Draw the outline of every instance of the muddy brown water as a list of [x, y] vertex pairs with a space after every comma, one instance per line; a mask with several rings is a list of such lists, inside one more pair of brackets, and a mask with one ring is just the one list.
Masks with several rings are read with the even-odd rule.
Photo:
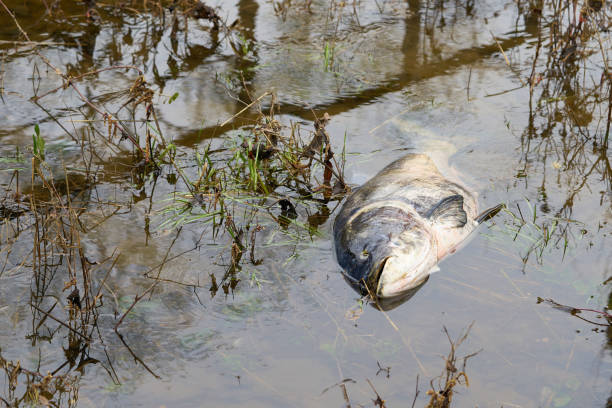
[[[129, 313], [120, 330], [133, 352], [160, 378], [156, 378], [132, 357], [112, 330], [120, 315], [150, 283], [142, 274], [162, 262], [172, 242], [171, 255], [191, 249], [208, 227], [194, 222], [179, 230], [163, 225], [163, 207], [176, 187], [164, 172], [156, 179], [135, 177], [129, 153], [107, 150], [94, 185], [81, 186], [88, 218], [98, 226], [80, 236], [87, 259], [94, 261], [121, 253], [106, 282], [105, 301], [98, 323], [104, 343], [93, 342], [87, 354], [98, 362], [71, 368], [78, 377], [78, 406], [202, 406], [311, 407], [347, 405], [338, 383], [344, 380], [351, 404], [372, 406], [375, 395], [366, 380], [370, 380], [388, 407], [411, 406], [418, 374], [420, 391], [416, 406], [425, 406], [430, 380], [443, 372], [449, 346], [443, 326], [454, 336], [474, 321], [474, 326], [458, 355], [481, 351], [468, 362], [469, 387], [457, 386], [454, 407], [610, 407], [612, 370], [611, 330], [595, 312], [579, 314], [597, 325], [536, 300], [548, 298], [575, 307], [603, 310], [611, 301], [611, 204], [609, 151], [601, 146], [607, 132], [609, 82], [589, 97], [588, 79], [568, 80], [575, 73], [565, 64], [563, 75], [537, 84], [532, 95], [527, 84], [538, 42], [538, 23], [527, 3], [498, 0], [489, 3], [408, 1], [312, 2], [310, 13], [303, 3], [245, 0], [216, 3], [224, 20], [237, 23], [241, 56], [222, 38], [216, 45], [209, 21], [189, 19], [189, 33], [172, 38], [172, 16], [166, 8], [165, 19], [135, 3], [131, 9], [101, 4], [97, 22], [87, 21], [85, 4], [61, 3], [49, 18], [42, 2], [5, 1], [35, 42], [48, 42], [37, 49], [56, 66], [73, 75], [113, 65], [136, 65], [161, 96], [157, 107], [162, 129], [174, 142], [186, 169], [195, 149], [236, 137], [254, 116], [250, 112], [222, 127], [217, 126], [243, 108], [236, 98], [247, 99], [242, 80], [255, 97], [274, 89], [280, 107], [279, 122], [312, 125], [313, 113], [329, 112], [333, 148], [338, 152], [346, 145], [346, 178], [355, 187], [409, 150], [441, 156], [478, 195], [481, 209], [505, 202], [510, 212], [527, 220], [519, 233], [512, 229], [518, 220], [505, 211], [479, 229], [465, 247], [440, 264], [440, 269], [410, 300], [384, 314], [367, 305], [361, 309], [358, 295], [344, 282], [334, 258], [331, 228], [334, 211], [314, 235], [268, 224], [255, 250], [261, 266], [244, 262], [235, 291], [210, 295], [211, 274], [222, 275], [228, 263], [227, 238], [211, 239], [163, 267], [162, 278], [184, 284], [165, 282]], [[54, 171], [83, 168], [80, 148], [66, 133], [79, 134], [94, 114], [68, 88], [44, 97], [38, 106], [28, 100], [62, 84], [26, 43], [8, 44], [22, 40], [8, 15], [0, 9], [0, 124], [0, 187], [13, 191], [12, 169], [18, 167], [27, 193], [33, 129], [37, 123], [46, 142], [46, 160]], [[24, 231], [9, 248], [5, 220], [0, 258], [8, 260], [0, 277], [0, 352], [3, 358], [47, 374], [66, 363], [69, 332], [51, 320], [38, 327], [30, 303], [34, 287], [30, 257], [31, 235]], [[79, 84], [89, 98], [129, 88], [137, 74], [122, 69], [101, 73]], [[581, 67], [599, 80], [604, 63], [595, 41], [592, 58]], [[63, 278], [57, 276], [47, 295], [66, 306]], [[99, 201], [114, 201], [121, 209], [110, 216]], [[8, 396], [9, 379], [0, 378], [0, 396]], [[303, 222], [319, 209], [314, 205], [297, 216]], [[610, 59], [609, 37], [602, 28], [605, 58]], [[545, 77], [546, 59], [540, 60], [535, 73]], [[333, 48], [333, 58], [326, 67], [325, 44]], [[59, 307], [52, 314], [67, 320], [68, 311]], [[12, 161], [19, 149], [25, 160]]]

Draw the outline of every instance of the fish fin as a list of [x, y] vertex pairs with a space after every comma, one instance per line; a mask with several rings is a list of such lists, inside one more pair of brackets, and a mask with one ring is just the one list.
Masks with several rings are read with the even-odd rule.
[[464, 198], [460, 195], [453, 195], [443, 199], [439, 202], [428, 212], [427, 216], [433, 222], [441, 223], [444, 227], [452, 227], [456, 228], [463, 227], [467, 222], [467, 215], [463, 208]]
[[488, 209], [484, 211], [476, 217], [476, 220], [478, 224], [479, 224], [492, 218], [499, 213], [502, 209], [506, 207], [504, 203], [497, 205]]
[[431, 274], [435, 273], [440, 271], [440, 269], [438, 265], [434, 265], [436, 266], [433, 266], [429, 272]]

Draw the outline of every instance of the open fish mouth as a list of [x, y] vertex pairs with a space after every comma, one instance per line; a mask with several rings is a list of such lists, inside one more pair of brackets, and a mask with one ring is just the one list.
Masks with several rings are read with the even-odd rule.
[[428, 280], [427, 276], [422, 282], [415, 287], [402, 292], [396, 295], [388, 297], [377, 297], [374, 302], [371, 302], [370, 305], [375, 308], [382, 311], [389, 311], [397, 307], [411, 299], [423, 286]]
[[374, 269], [369, 274], [364, 282], [365, 286], [365, 290], [372, 296], [378, 296], [378, 292], [380, 280], [382, 273], [387, 262], [392, 256], [388, 256], [378, 263]]
[[[376, 295], [380, 298], [384, 298], [395, 297], [423, 283], [431, 273], [438, 269], [435, 263], [430, 257], [423, 257], [416, 265], [410, 262], [406, 263], [406, 260], [395, 256], [389, 256], [383, 260], [379, 269], [377, 269], [376, 288]], [[425, 252], [430, 252], [430, 248], [424, 248]], [[388, 269], [383, 277], [384, 268]]]

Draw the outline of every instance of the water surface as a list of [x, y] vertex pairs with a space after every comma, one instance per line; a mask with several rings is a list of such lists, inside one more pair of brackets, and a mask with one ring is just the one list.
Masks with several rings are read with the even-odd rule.
[[[195, 150], [224, 147], [248, 133], [257, 113], [253, 109], [219, 126], [264, 92], [274, 92], [279, 106], [276, 119], [286, 127], [296, 122], [307, 132], [326, 111], [332, 118], [327, 128], [336, 157], [346, 147], [345, 179], [353, 189], [405, 152], [427, 152], [477, 192], [481, 209], [505, 202], [508, 209], [481, 228], [463, 249], [440, 264], [440, 268], [411, 300], [383, 314], [367, 304], [344, 282], [334, 258], [331, 227], [338, 202], [299, 205], [297, 222], [305, 224], [318, 213], [316, 233], [292, 225], [286, 230], [265, 217], [254, 255], [264, 261], [257, 266], [244, 256], [234, 290], [211, 292], [212, 276], [219, 282], [230, 264], [231, 237], [224, 233], [213, 239], [210, 225], [196, 222], [177, 228], [167, 223], [163, 211], [175, 191], [186, 191], [171, 166], [163, 166], [160, 173], [141, 172], [125, 141], [123, 152], [103, 143], [105, 123], [69, 86], [32, 103], [31, 99], [63, 84], [42, 60], [24, 40], [3, 8], [0, 13], [2, 100], [0, 107], [0, 183], [8, 204], [17, 189], [13, 169], [19, 168], [20, 191], [27, 195], [45, 189], [31, 182], [32, 133], [37, 124], [46, 142], [46, 161], [57, 182], [74, 178], [73, 201], [83, 207], [86, 229], [79, 237], [86, 258], [94, 263], [115, 256], [94, 272], [95, 288], [104, 280], [104, 303], [97, 323], [99, 336], [87, 349], [90, 365], [69, 355], [79, 338], [50, 318], [43, 322], [33, 303], [46, 310], [59, 301], [52, 314], [67, 322], [66, 263], [43, 283], [32, 277], [32, 215], [5, 218], [1, 230], [0, 315], [0, 357], [44, 374], [68, 363], [57, 372], [75, 374], [79, 395], [66, 396], [60, 404], [86, 406], [346, 406], [342, 390], [336, 384], [344, 380], [351, 404], [372, 406], [375, 396], [368, 379], [389, 407], [411, 405], [419, 376], [418, 407], [427, 404], [429, 381], [443, 372], [449, 345], [443, 326], [454, 336], [475, 322], [459, 354], [479, 353], [468, 361], [469, 388], [458, 386], [454, 407], [609, 407], [612, 360], [609, 322], [588, 311], [576, 316], [537, 300], [550, 298], [564, 305], [600, 310], [610, 306], [611, 173], [608, 148], [610, 79], [601, 74], [610, 60], [609, 38], [602, 18], [599, 34], [579, 45], [576, 60], [555, 63], [552, 40], [550, 5], [544, 4], [544, 18], [527, 3], [498, 0], [490, 3], [397, 1], [325, 2], [271, 2], [245, 0], [213, 4], [228, 26], [238, 19], [228, 39], [209, 22], [158, 11], [138, 5], [97, 5], [95, 18], [86, 18], [86, 4], [62, 2], [49, 15], [39, 2], [7, 2], [42, 56], [71, 76], [115, 65], [136, 65], [153, 88], [161, 130], [177, 146], [177, 158], [187, 175], [193, 178]], [[108, 93], [128, 90], [139, 73], [125, 69], [100, 72], [78, 82], [83, 95], [113, 113], [125, 102]], [[131, 353], [113, 330], [118, 318], [153, 281], [142, 275], [174, 255], [159, 273], [163, 281], [126, 316], [119, 329]], [[91, 134], [98, 156], [85, 160], [77, 139]], [[90, 162], [97, 170], [95, 182], [83, 182], [79, 176]], [[4, 376], [1, 396], [9, 400], [9, 378]], [[146, 131], [143, 123], [135, 123], [134, 133]], [[262, 109], [269, 109], [270, 97], [265, 97]], [[24, 230], [14, 235], [16, 222]]]

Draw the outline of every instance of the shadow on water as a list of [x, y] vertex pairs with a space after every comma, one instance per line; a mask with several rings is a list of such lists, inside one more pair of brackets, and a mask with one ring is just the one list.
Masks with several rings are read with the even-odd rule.
[[409, 301], [426, 283], [427, 279], [420, 284], [420, 285], [414, 288], [409, 290], [402, 294], [397, 296], [386, 298], [381, 298], [377, 299], [371, 303], [372, 306], [382, 311], [388, 311], [392, 310]]

